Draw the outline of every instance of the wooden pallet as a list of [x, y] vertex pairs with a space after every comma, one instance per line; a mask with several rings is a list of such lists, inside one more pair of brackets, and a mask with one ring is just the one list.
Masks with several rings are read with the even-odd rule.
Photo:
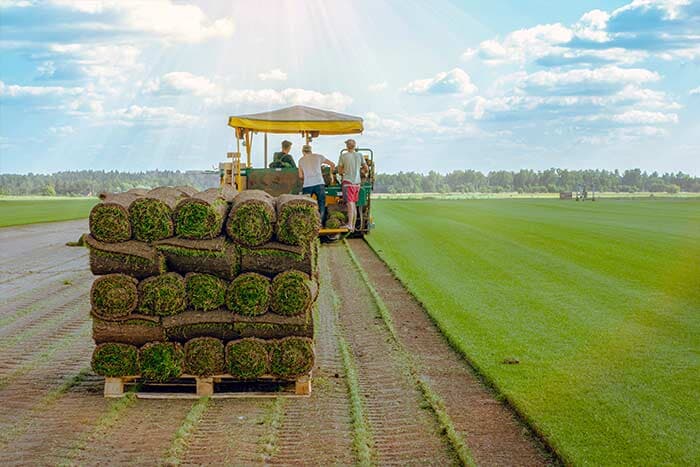
[[[135, 392], [137, 398], [148, 399], [194, 399], [205, 396], [218, 399], [231, 398], [272, 398], [280, 396], [289, 397], [308, 397], [311, 393], [311, 374], [302, 376], [292, 381], [282, 381], [271, 376], [264, 376], [253, 382], [243, 382], [237, 381], [230, 375], [216, 375], [209, 377], [202, 377], [184, 374], [178, 378], [165, 383], [154, 383], [140, 380], [140, 376], [112, 377], [105, 377], [104, 398], [119, 398], [127, 394], [125, 387], [129, 385], [133, 385], [140, 382], [143, 387], [150, 390]], [[226, 391], [220, 390], [216, 392], [216, 384], [225, 384], [234, 383], [243, 386], [243, 390]], [[268, 391], [250, 390], [260, 383], [279, 383], [280, 385], [276, 390]], [[282, 384], [294, 385], [294, 389], [284, 391], [280, 390]], [[154, 391], [154, 389], [166, 388], [165, 391]], [[195, 388], [195, 392], [190, 391]]]

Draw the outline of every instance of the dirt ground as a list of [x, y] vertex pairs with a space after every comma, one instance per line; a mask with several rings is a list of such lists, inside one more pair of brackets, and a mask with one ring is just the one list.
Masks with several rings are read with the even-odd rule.
[[[420, 378], [442, 401], [448, 419], [478, 465], [542, 465], [554, 462], [527, 430], [476, 378], [464, 360], [451, 349], [422, 309], [363, 241], [353, 240], [348, 243], [394, 321], [397, 338], [392, 336], [378, 310], [377, 297], [372, 295], [343, 242], [322, 246], [320, 260], [322, 284], [316, 320], [316, 354], [312, 396], [308, 398], [167, 400], [146, 400], [130, 397], [112, 400], [102, 398], [103, 380], [90, 371], [91, 343], [88, 294], [92, 279], [85, 249], [64, 246], [87, 230], [86, 220], [0, 229], [0, 407], [0, 465], [119, 464], [201, 464], [350, 465], [361, 461], [355, 443], [359, 430], [367, 429], [371, 464], [451, 465], [461, 463], [453, 439], [449, 437], [416, 381]], [[354, 385], [364, 417], [354, 418], [349, 386]], [[341, 341], [348, 352], [343, 359]], [[348, 361], [354, 369], [350, 378]]]

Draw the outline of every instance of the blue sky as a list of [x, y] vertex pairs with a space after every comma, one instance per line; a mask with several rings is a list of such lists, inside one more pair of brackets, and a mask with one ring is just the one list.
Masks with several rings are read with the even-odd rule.
[[[356, 1], [75, 0], [0, 0], [0, 173], [50, 172], [69, 169], [206, 169], [215, 166], [235, 145], [233, 132], [226, 124], [228, 115], [261, 111], [297, 104], [311, 105], [364, 117], [366, 132], [358, 138], [360, 145], [375, 148], [379, 170], [387, 172], [466, 169], [623, 168], [700, 173], [700, 0], [656, 0], [564, 2], [539, 1]], [[343, 138], [323, 137], [314, 142], [315, 150], [335, 158]], [[262, 137], [254, 142], [254, 163], [262, 164]], [[275, 148], [283, 137], [270, 136], [270, 145]], [[292, 136], [297, 152], [302, 137]]]

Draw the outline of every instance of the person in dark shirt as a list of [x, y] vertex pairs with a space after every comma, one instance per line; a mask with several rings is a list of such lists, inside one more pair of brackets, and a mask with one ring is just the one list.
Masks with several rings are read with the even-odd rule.
[[291, 151], [292, 144], [289, 140], [283, 140], [281, 146], [282, 150], [279, 152], [275, 152], [273, 156], [273, 161], [269, 165], [270, 168], [297, 168], [292, 155], [288, 153]]

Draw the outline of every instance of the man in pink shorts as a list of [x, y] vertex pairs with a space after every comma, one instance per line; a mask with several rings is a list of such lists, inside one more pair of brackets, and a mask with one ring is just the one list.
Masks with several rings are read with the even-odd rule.
[[359, 196], [361, 179], [361, 171], [368, 172], [368, 167], [362, 155], [355, 151], [356, 143], [354, 139], [349, 139], [345, 142], [347, 150], [340, 157], [338, 164], [338, 173], [342, 175], [342, 185], [343, 197], [347, 206], [348, 224], [346, 227], [351, 231], [355, 231], [356, 219], [356, 204], [359, 200]]

